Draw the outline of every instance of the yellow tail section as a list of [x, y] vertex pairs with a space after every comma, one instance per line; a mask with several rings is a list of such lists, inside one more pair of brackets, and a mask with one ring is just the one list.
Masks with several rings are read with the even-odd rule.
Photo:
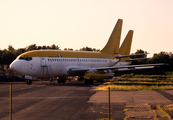
[[119, 54], [122, 55], [129, 55], [130, 53], [132, 40], [133, 34], [133, 30], [129, 30], [129, 31], [122, 44], [119, 50]]
[[[129, 31], [122, 44], [119, 50], [119, 54], [122, 55], [129, 55], [130, 53], [132, 41], [133, 34], [133, 30], [129, 30]], [[124, 61], [128, 58], [123, 58], [122, 57], [121, 62], [126, 62]]]
[[118, 19], [118, 20], [115, 26], [109, 39], [107, 43], [103, 49], [100, 51], [102, 52], [110, 54], [118, 54], [119, 52], [119, 47], [121, 34], [122, 24], [123, 20], [122, 19]]

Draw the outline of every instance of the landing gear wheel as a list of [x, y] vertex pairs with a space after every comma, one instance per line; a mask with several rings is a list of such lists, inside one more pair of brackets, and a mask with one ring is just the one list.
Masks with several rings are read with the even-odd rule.
[[57, 80], [59, 84], [63, 83], [64, 85], [66, 83], [66, 79], [62, 77], [61, 77]]
[[86, 85], [92, 85], [93, 84], [93, 80], [87, 79], [85, 79], [84, 82]]
[[32, 83], [32, 81], [30, 80], [26, 80], [26, 84], [29, 85], [33, 84]]
[[62, 80], [63, 85], [64, 84], [66, 83], [66, 79], [64, 77]]
[[59, 79], [57, 80], [60, 85], [61, 83], [61, 79]]

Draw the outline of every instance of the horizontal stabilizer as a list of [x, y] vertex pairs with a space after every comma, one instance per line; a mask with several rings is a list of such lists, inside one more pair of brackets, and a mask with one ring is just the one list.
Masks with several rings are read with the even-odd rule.
[[126, 55], [120, 55], [116, 56], [117, 59], [127, 57], [140, 56], [146, 55], [150, 53], [138, 53], [140, 54], [136, 54]]
[[135, 59], [127, 59], [126, 62], [135, 61], [140, 60], [144, 60], [149, 59], [151, 58], [139, 58]]

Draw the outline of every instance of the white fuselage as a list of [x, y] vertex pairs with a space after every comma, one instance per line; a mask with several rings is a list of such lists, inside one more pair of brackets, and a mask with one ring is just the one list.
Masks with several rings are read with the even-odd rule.
[[52, 77], [67, 76], [69, 75], [68, 72], [70, 68], [87, 68], [89, 69], [103, 67], [110, 67], [116, 64], [119, 61], [116, 59], [108, 59], [90, 58], [67, 58], [49, 57], [32, 57], [32, 60], [26, 60], [17, 58], [12, 64], [11, 62], [10, 68], [16, 72], [22, 75], [26, 75], [34, 77], [42, 77], [46, 75], [46, 74]]
[[131, 64], [131, 62], [118, 62], [118, 63], [113, 66], [127, 66]]

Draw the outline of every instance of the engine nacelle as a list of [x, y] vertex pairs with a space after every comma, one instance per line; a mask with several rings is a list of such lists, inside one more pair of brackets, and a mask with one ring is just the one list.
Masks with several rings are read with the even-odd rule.
[[85, 79], [96, 80], [109, 79], [113, 77], [114, 75], [114, 73], [102, 72], [96, 72], [90, 71], [86, 71], [84, 75], [84, 77]]

